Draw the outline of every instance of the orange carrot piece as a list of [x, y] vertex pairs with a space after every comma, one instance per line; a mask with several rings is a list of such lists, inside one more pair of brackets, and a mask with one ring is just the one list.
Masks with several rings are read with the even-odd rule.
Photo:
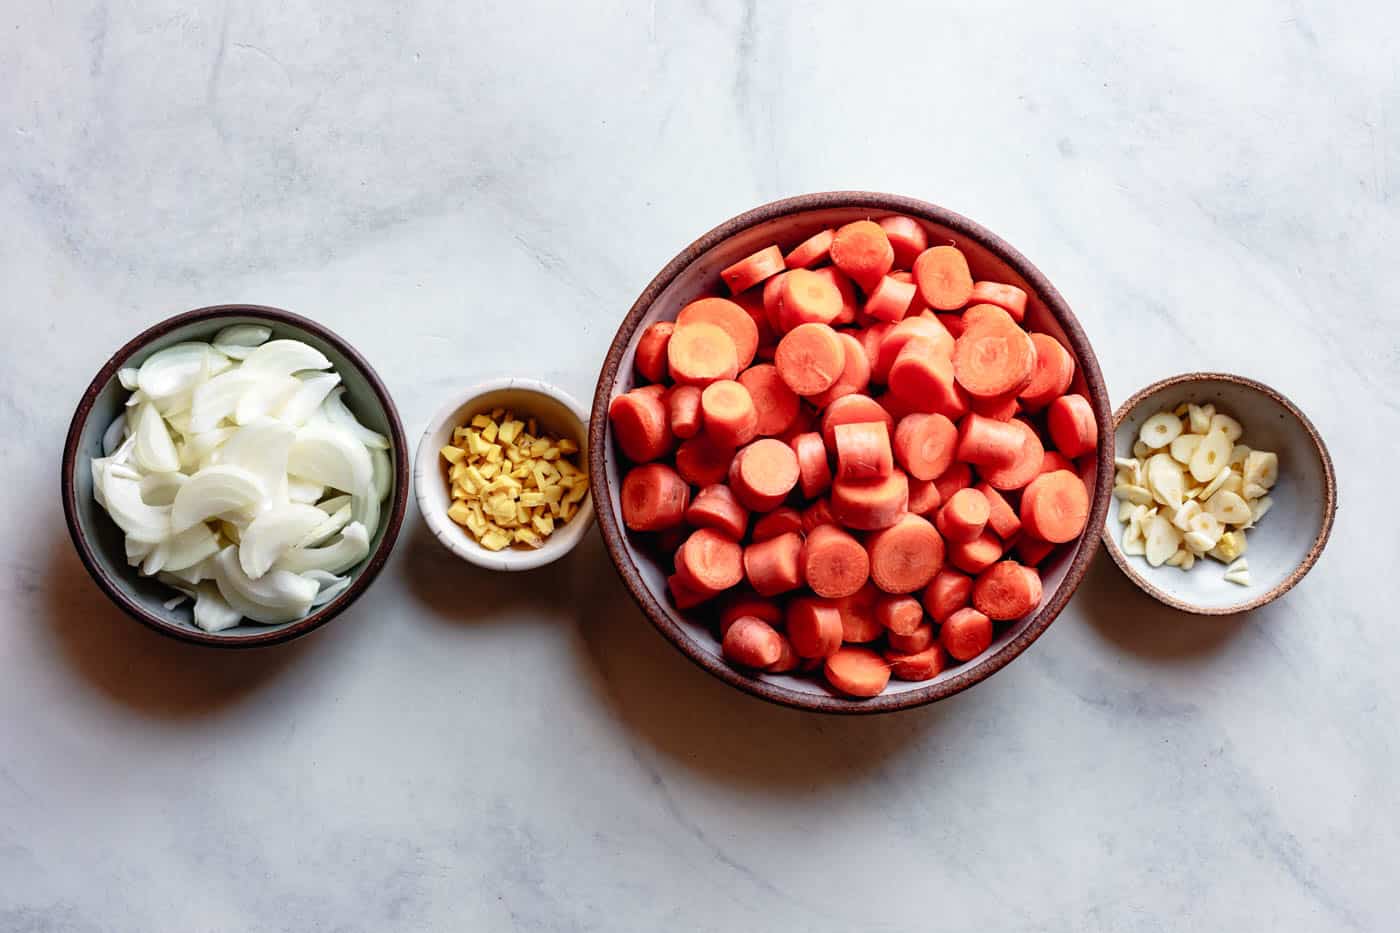
[[867, 292], [894, 266], [894, 251], [886, 232], [875, 222], [863, 220], [846, 224], [837, 229], [831, 248], [831, 258], [836, 267], [848, 275]]
[[915, 654], [928, 649], [936, 642], [936, 633], [929, 623], [922, 622], [909, 634], [890, 633], [888, 639], [891, 649], [897, 653], [904, 654]]
[[722, 483], [703, 487], [695, 496], [684, 513], [685, 520], [692, 526], [698, 528], [713, 528], [736, 540], [743, 538], [747, 528], [748, 514], [729, 488]]
[[985, 498], [989, 507], [987, 526], [1005, 542], [1009, 541], [1021, 530], [1021, 522], [1015, 510], [997, 490], [984, 481], [975, 487]]
[[[741, 307], [754, 323], [758, 338], [758, 348], [755, 358], [771, 358], [771, 352], [775, 347], [777, 338], [774, 330], [770, 324], [764, 310], [762, 300], [763, 289], [757, 288], [731, 297], [733, 302]], [[767, 357], [763, 356], [767, 349]]]
[[745, 444], [757, 436], [759, 416], [753, 400], [748, 391], [740, 382], [732, 380], [720, 380], [711, 383], [703, 389], [701, 400], [701, 407], [705, 431], [718, 446], [735, 448]]
[[894, 466], [888, 429], [883, 421], [836, 425], [834, 430], [838, 468], [836, 478], [848, 481], [875, 480], [889, 475], [893, 470]]
[[723, 298], [711, 297], [693, 301], [681, 309], [676, 320], [676, 327], [681, 328], [697, 323], [713, 324], [729, 335], [735, 346], [739, 370], [751, 365], [759, 343], [759, 335], [757, 326], [746, 310], [735, 302]]
[[782, 637], [766, 622], [750, 615], [736, 620], [722, 637], [722, 655], [732, 663], [747, 668], [764, 669], [778, 662], [782, 654]]
[[781, 305], [780, 320], [785, 331], [806, 323], [832, 324], [840, 315], [842, 308], [842, 295], [829, 276], [805, 269], [795, 269], [784, 275], [780, 298]]
[[[952, 360], [957, 381], [969, 394], [984, 398], [1018, 394], [1029, 382], [1034, 371], [1036, 347], [1027, 334], [1002, 310], [989, 305], [981, 305], [964, 314], [965, 330], [955, 342]], [[970, 312], [982, 308], [990, 309], [995, 315], [985, 314], [973, 319]]]
[[1008, 621], [1018, 619], [1034, 609], [1041, 595], [1039, 574], [1014, 561], [1004, 560], [997, 563], [979, 575], [974, 586], [972, 598], [974, 608], [994, 621]]
[[735, 591], [727, 595], [721, 607], [718, 619], [721, 638], [738, 618], [749, 616], [758, 618], [775, 628], [782, 626], [784, 618], [783, 610], [780, 604], [770, 599], [764, 598], [750, 592]]
[[825, 229], [813, 235], [793, 249], [785, 258], [785, 264], [789, 269], [808, 268], [821, 262], [829, 257], [831, 246], [837, 232], [833, 229]]
[[916, 293], [916, 286], [911, 282], [907, 283], [888, 275], [881, 278], [868, 295], [864, 308], [866, 314], [878, 320], [897, 322], [903, 319], [909, 310]]
[[749, 393], [757, 412], [757, 434], [761, 436], [777, 436], [788, 430], [797, 418], [801, 404], [798, 396], [790, 390], [779, 374], [776, 366], [769, 362], [750, 367], [739, 374], [738, 381]]
[[675, 465], [677, 471], [687, 483], [696, 486], [706, 486], [725, 481], [735, 454], [733, 448], [721, 447], [705, 434], [700, 434], [682, 442], [676, 450]]
[[821, 427], [822, 438], [827, 450], [835, 450], [836, 443], [835, 430], [838, 425], [879, 421], [884, 422], [888, 433], [894, 431], [894, 419], [880, 404], [866, 395], [852, 394], [840, 398], [830, 403], [823, 412]]
[[895, 652], [887, 652], [885, 657], [893, 677], [900, 680], [915, 682], [931, 680], [947, 667], [947, 653], [940, 644], [933, 644], [922, 651], [911, 654], [903, 654]]
[[924, 609], [918, 600], [908, 595], [880, 594], [875, 605], [876, 618], [882, 626], [895, 634], [908, 635], [912, 634], [924, 620]]
[[904, 316], [908, 318], [924, 314], [933, 314], [917, 291], [917, 285], [911, 272], [901, 269], [897, 269], [888, 275], [899, 282], [914, 285], [915, 289], [908, 308]]
[[947, 559], [957, 568], [967, 573], [977, 575], [1001, 558], [1003, 551], [1003, 546], [999, 539], [989, 530], [984, 530], [980, 536], [968, 542], [962, 543], [948, 542]]
[[816, 500], [802, 510], [803, 534], [810, 534], [812, 530], [825, 524], [835, 524], [835, 519], [831, 513], [829, 499], [824, 497]]
[[950, 419], [939, 413], [913, 413], [900, 418], [894, 434], [894, 454], [900, 466], [914, 479], [929, 481], [941, 475], [951, 466], [956, 452], [958, 431]]
[[684, 385], [673, 387], [666, 397], [671, 430], [674, 436], [683, 440], [693, 437], [699, 432], [702, 425], [701, 400], [702, 392], [698, 386]]
[[793, 507], [782, 506], [762, 516], [754, 525], [751, 537], [755, 544], [790, 532], [801, 533], [803, 529], [800, 511]]
[[841, 615], [843, 630], [843, 642], [851, 644], [858, 644], [872, 642], [879, 638], [885, 630], [876, 617], [875, 609], [878, 593], [868, 582], [854, 593], [833, 601]]
[[927, 338], [935, 344], [931, 350], [939, 355], [951, 358], [955, 343], [951, 335], [936, 319], [920, 316], [907, 317], [889, 328], [882, 337], [876, 359], [872, 369], [871, 378], [876, 382], [887, 385], [891, 369], [908, 342], [916, 338]]
[[856, 338], [864, 350], [871, 375], [873, 379], [875, 367], [878, 363], [881, 345], [885, 337], [894, 326], [888, 322], [878, 321], [856, 332]]
[[979, 281], [974, 283], [968, 299], [969, 304], [987, 303], [1001, 307], [1018, 323], [1024, 320], [1028, 294], [1021, 289], [1012, 285], [987, 281]]
[[1017, 395], [1006, 395], [987, 398], [970, 397], [969, 402], [971, 411], [983, 417], [1004, 422], [1012, 420], [1020, 411], [1020, 407]]
[[743, 552], [743, 563], [745, 575], [753, 589], [762, 596], [773, 596], [796, 589], [802, 585], [802, 576], [800, 560], [804, 542], [799, 534], [789, 533], [748, 545]]
[[1005, 465], [985, 465], [979, 468], [983, 480], [993, 488], [1003, 491], [1008, 491], [1022, 488], [1037, 475], [1044, 457], [1043, 446], [1038, 435], [1027, 423], [1018, 418], [1004, 424], [1014, 427], [1022, 435], [1022, 445], [1015, 459]]
[[990, 506], [985, 496], [976, 489], [970, 487], [958, 491], [939, 509], [936, 520], [936, 528], [948, 542], [954, 544], [963, 544], [978, 538], [986, 527], [990, 512]]
[[776, 338], [781, 336], [785, 332], [786, 328], [783, 324], [782, 304], [783, 288], [787, 273], [783, 272], [768, 279], [761, 290], [763, 311], [765, 318]]
[[830, 601], [805, 597], [792, 600], [786, 609], [786, 628], [789, 640], [798, 655], [805, 658], [830, 656], [841, 648], [843, 630], [839, 611]]
[[798, 412], [791, 425], [783, 432], [774, 436], [791, 447], [794, 439], [802, 434], [811, 432], [816, 426], [816, 412], [810, 406], [799, 403]]
[[775, 244], [752, 254], [722, 270], [720, 275], [733, 294], [738, 294], [756, 285], [785, 268], [782, 252]]
[[618, 443], [626, 457], [636, 463], [652, 461], [670, 452], [673, 442], [666, 405], [662, 400], [659, 393], [635, 390], [612, 398], [609, 407], [609, 417]]
[[830, 598], [845, 597], [857, 592], [869, 578], [869, 561], [865, 549], [856, 539], [836, 525], [829, 524], [814, 528], [805, 540], [800, 558], [802, 577], [810, 589], [819, 596]]
[[1024, 489], [1021, 502], [1021, 519], [1027, 532], [1039, 539], [1057, 544], [1075, 540], [1086, 526], [1089, 509], [1088, 491], [1077, 474], [1067, 471], [1057, 471], [1038, 476]]
[[870, 377], [869, 363], [863, 347], [857, 338], [846, 332], [838, 332], [838, 338], [842, 344], [844, 364], [842, 371], [833, 385], [823, 392], [811, 397], [811, 401], [819, 408], [825, 408], [837, 399], [848, 395], [865, 393], [869, 385]]
[[677, 609], [686, 610], [702, 604], [714, 598], [719, 592], [704, 588], [692, 586], [682, 580], [677, 573], [667, 578], [667, 583], [673, 602]]
[[964, 404], [954, 377], [954, 368], [950, 359], [938, 351], [934, 341], [920, 337], [907, 342], [887, 375], [890, 391], [907, 406], [917, 411], [942, 413], [949, 416], [959, 411]]
[[944, 313], [935, 315], [937, 318], [955, 339], [961, 336], [965, 328], [965, 325], [961, 314]]
[[965, 608], [959, 610], [943, 623], [940, 632], [940, 643], [946, 652], [954, 659], [964, 662], [971, 660], [990, 647], [994, 633], [993, 624], [987, 616], [974, 608]]
[[1027, 533], [1023, 533], [1017, 538], [1016, 547], [1017, 554], [1025, 565], [1031, 567], [1038, 566], [1055, 549], [1056, 545], [1050, 542], [1043, 541]]
[[879, 695], [887, 685], [890, 677], [890, 668], [882, 657], [870, 649], [858, 647], [843, 647], [827, 658], [824, 668], [825, 677], [831, 686], [841, 693], [858, 698], [867, 698]]
[[698, 590], [722, 591], [737, 584], [743, 579], [742, 550], [736, 540], [713, 528], [701, 528], [690, 535], [676, 553], [676, 575], [683, 584]]
[[809, 499], [819, 496], [829, 489], [832, 479], [826, 447], [820, 434], [815, 432], [809, 432], [795, 437], [791, 445], [797, 457], [799, 466], [799, 480], [802, 497]]
[[944, 623], [956, 611], [969, 605], [974, 583], [972, 577], [946, 567], [938, 572], [925, 590], [923, 596], [923, 607], [934, 620], [940, 624]]
[[971, 294], [973, 282], [966, 258], [960, 250], [953, 246], [943, 245], [924, 250], [914, 260], [912, 270], [922, 298], [933, 309], [946, 311], [959, 309], [966, 305]]
[[912, 478], [908, 481], [910, 489], [909, 495], [908, 512], [930, 518], [942, 504], [942, 497], [935, 482], [931, 480], [923, 480]]
[[1074, 462], [1056, 450], [1048, 450], [1044, 452], [1041, 465], [1038, 473], [1054, 472], [1060, 470], [1066, 470], [1072, 472], [1077, 472]]
[[668, 378], [667, 345], [676, 325], [669, 321], [657, 321], [649, 325], [642, 333], [638, 340], [634, 361], [637, 372], [651, 383], [660, 383]]
[[855, 286], [850, 277], [834, 266], [828, 266], [813, 270], [814, 274], [823, 277], [836, 287], [841, 296], [842, 302], [842, 309], [832, 322], [833, 326], [851, 323], [855, 321], [859, 304], [856, 293]]
[[784, 381], [797, 395], [815, 395], [828, 389], [836, 382], [844, 369], [845, 351], [834, 330], [826, 324], [804, 323], [787, 332], [779, 342], [775, 355], [775, 363]]
[[892, 215], [880, 219], [877, 223], [884, 230], [893, 250], [894, 267], [905, 270], [910, 269], [914, 261], [928, 247], [928, 237], [924, 228], [916, 219], [902, 215]]
[[935, 478], [934, 483], [940, 495], [940, 499], [945, 502], [953, 496], [957, 491], [970, 485], [972, 481], [971, 469], [967, 464], [955, 461], [946, 471]]
[[959, 428], [956, 457], [960, 460], [980, 466], [1006, 466], [1019, 458], [1024, 442], [1022, 430], [1016, 423], [993, 420], [973, 413], [963, 419]]
[[870, 559], [870, 577], [877, 587], [888, 593], [908, 593], [925, 587], [943, 564], [945, 547], [943, 539], [928, 520], [920, 516], [906, 513], [894, 524], [869, 536], [865, 543]]
[[906, 513], [908, 501], [908, 476], [898, 469], [885, 478], [864, 482], [834, 481], [832, 487], [830, 501], [831, 514], [837, 522], [849, 528], [860, 530], [877, 530], [892, 526]]
[[781, 654], [778, 660], [764, 669], [770, 673], [785, 673], [797, 669], [801, 660], [786, 637], [780, 633], [779, 634]]
[[777, 439], [763, 438], [751, 443], [739, 451], [734, 458], [729, 471], [730, 486], [743, 504], [752, 511], [767, 512], [779, 506], [798, 482], [800, 472], [796, 456], [790, 447]]
[[726, 331], [714, 324], [700, 322], [678, 327], [672, 335], [667, 347], [670, 374], [677, 383], [703, 386], [720, 379], [733, 379], [739, 371], [738, 351], [733, 340]]
[[1048, 430], [1055, 447], [1066, 457], [1075, 458], [1094, 450], [1098, 439], [1097, 424], [1090, 403], [1082, 395], [1064, 395], [1054, 400], [1048, 408], [1046, 417]]
[[620, 502], [624, 525], [634, 531], [658, 531], [679, 525], [683, 519], [690, 495], [689, 486], [671, 466], [659, 463], [646, 463], [633, 468], [626, 474], [621, 485]]
[[1068, 350], [1052, 337], [1042, 333], [1031, 333], [1030, 338], [1036, 347], [1035, 365], [1030, 381], [1020, 392], [1020, 400], [1027, 409], [1033, 411], [1041, 409], [1066, 392], [1072, 383], [1075, 369], [1074, 360]]

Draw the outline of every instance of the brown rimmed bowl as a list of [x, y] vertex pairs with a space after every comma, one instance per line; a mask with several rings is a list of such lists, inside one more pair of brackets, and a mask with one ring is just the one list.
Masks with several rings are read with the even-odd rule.
[[1125, 526], [1118, 521], [1116, 501], [1106, 514], [1102, 531], [1108, 553], [1123, 572], [1143, 591], [1174, 609], [1201, 615], [1228, 615], [1256, 609], [1284, 595], [1298, 583], [1316, 563], [1329, 538], [1337, 506], [1337, 485], [1331, 457], [1317, 429], [1295, 404], [1278, 391], [1256, 380], [1227, 373], [1185, 373], [1148, 385], [1123, 403], [1115, 413], [1115, 455], [1128, 457], [1144, 420], [1186, 402], [1215, 405], [1218, 411], [1238, 419], [1245, 430], [1239, 443], [1279, 454], [1279, 480], [1270, 493], [1274, 506], [1246, 536], [1251, 585], [1244, 587], [1223, 579], [1225, 565], [1204, 557], [1187, 572], [1171, 566], [1151, 567], [1144, 557], [1125, 555], [1120, 543]]
[[[1065, 300], [1044, 275], [1011, 245], [971, 220], [937, 205], [898, 195], [853, 191], [810, 194], [766, 204], [726, 221], [683, 249], [650, 283], [625, 316], [609, 349], [595, 392], [590, 425], [590, 463], [598, 522], [609, 554], [628, 589], [650, 622], [691, 661], [730, 685], [761, 698], [800, 709], [832, 713], [880, 713], [910, 708], [948, 697], [982, 681], [1011, 662], [1046, 630], [1078, 587], [1099, 543], [1097, 532], [1108, 512], [1112, 469], [1111, 409], [1102, 374], [1088, 339]], [[1089, 398], [1101, 429], [1097, 453], [1086, 456], [1081, 472], [1092, 487], [1088, 530], [1076, 541], [1061, 547], [1042, 565], [1044, 596], [1036, 612], [1002, 627], [991, 647], [980, 656], [919, 684], [894, 681], [877, 697], [857, 701], [836, 694], [815, 678], [739, 671], [726, 662], [704, 612], [680, 612], [668, 600], [665, 569], [624, 531], [618, 493], [627, 464], [615, 446], [607, 415], [610, 400], [638, 384], [633, 365], [636, 341], [650, 322], [674, 319], [685, 303], [707, 294], [722, 293], [719, 270], [772, 242], [787, 250], [826, 227], [898, 213], [915, 218], [926, 227], [931, 243], [954, 243], [966, 253], [975, 278], [1014, 283], [1028, 292], [1027, 326], [1053, 336], [1070, 350], [1078, 365], [1072, 390]]]
[[[384, 566], [402, 525], [409, 487], [408, 450], [398, 412], [385, 385], [362, 355], [342, 338], [320, 324], [281, 309], [252, 305], [220, 305], [191, 310], [157, 323], [130, 340], [105, 363], [83, 393], [70, 424], [62, 458], [61, 489], [66, 522], [77, 553], [96, 583], [119, 607], [140, 622], [165, 635], [193, 643], [232, 648], [258, 647], [289, 641], [322, 626], [341, 613], [363, 594]], [[142, 577], [126, 562], [122, 532], [94, 499], [90, 462], [101, 455], [102, 433], [123, 410], [128, 393], [116, 377], [120, 368], [139, 365], [150, 353], [185, 340], [209, 340], [221, 328], [242, 323], [270, 326], [273, 338], [301, 339], [326, 355], [342, 378], [346, 404], [366, 426], [388, 437], [393, 468], [391, 491], [367, 559], [349, 572], [354, 580], [339, 596], [302, 618], [279, 625], [243, 624], [214, 634], [193, 626], [189, 602], [168, 610], [162, 604], [176, 594], [158, 581]]]

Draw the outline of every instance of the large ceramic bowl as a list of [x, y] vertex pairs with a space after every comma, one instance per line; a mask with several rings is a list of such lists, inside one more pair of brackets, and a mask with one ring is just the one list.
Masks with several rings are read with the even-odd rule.
[[[599, 376], [590, 423], [590, 461], [598, 521], [610, 556], [641, 609], [661, 633], [695, 663], [732, 686], [771, 701], [803, 709], [841, 713], [871, 713], [904, 709], [944, 698], [974, 685], [1007, 665], [1041, 635], [1061, 611], [1080, 582], [1097, 547], [1098, 533], [1108, 509], [1112, 474], [1112, 415], [1102, 375], [1088, 339], [1065, 301], [1045, 277], [1020, 252], [980, 225], [947, 209], [912, 198], [871, 192], [830, 192], [796, 197], [764, 205], [721, 224], [681, 251], [648, 285], [620, 325]], [[622, 524], [618, 492], [625, 464], [614, 442], [607, 415], [611, 398], [635, 386], [634, 355], [638, 335], [653, 321], [674, 319], [683, 305], [702, 295], [718, 293], [720, 269], [769, 244], [778, 243], [785, 251], [823, 229], [863, 218], [877, 219], [893, 212], [915, 217], [925, 225], [931, 243], [954, 243], [966, 253], [975, 278], [1014, 283], [1028, 292], [1027, 326], [1054, 336], [1071, 351], [1078, 365], [1072, 390], [1089, 398], [1100, 428], [1098, 449], [1081, 471], [1093, 486], [1088, 531], [1077, 541], [1061, 547], [1041, 566], [1045, 595], [1033, 614], [999, 629], [997, 639], [980, 656], [922, 683], [892, 682], [880, 696], [859, 701], [838, 696], [817, 680], [778, 674], [750, 674], [731, 667], [720, 655], [720, 647], [703, 614], [677, 611], [666, 596], [666, 570], [630, 540]]]
[[[65, 517], [77, 552], [97, 584], [119, 607], [150, 628], [185, 641], [223, 647], [253, 647], [284, 642], [316, 629], [341, 613], [363, 594], [384, 565], [398, 535], [404, 515], [409, 485], [407, 445], [397, 411], [387, 389], [366, 360], [342, 338], [315, 322], [279, 309], [248, 304], [206, 307], [174, 316], [145, 330], [114, 353], [85, 390], [71, 422], [64, 448], [61, 481]], [[102, 433], [123, 410], [128, 393], [119, 383], [116, 372], [124, 366], [137, 366], [154, 352], [178, 342], [209, 339], [222, 328], [240, 322], [270, 326], [273, 338], [301, 339], [326, 355], [342, 378], [346, 404], [364, 425], [388, 437], [393, 468], [391, 489], [367, 559], [349, 572], [354, 581], [339, 595], [303, 618], [279, 625], [244, 624], [213, 634], [193, 626], [189, 602], [169, 610], [162, 604], [174, 594], [158, 581], [142, 577], [126, 563], [122, 532], [93, 498], [91, 459], [101, 456]]]

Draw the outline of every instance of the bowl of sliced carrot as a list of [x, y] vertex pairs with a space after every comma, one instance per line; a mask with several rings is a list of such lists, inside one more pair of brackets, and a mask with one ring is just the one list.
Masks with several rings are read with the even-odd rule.
[[1109, 506], [1113, 471], [1111, 409], [1094, 350], [1068, 305], [1042, 273], [1008, 243], [959, 214], [917, 199], [871, 192], [829, 192], [769, 203], [725, 222], [684, 249], [653, 279], [622, 321], [602, 368], [591, 413], [589, 459], [599, 524], [610, 556], [645, 616], [687, 657], [728, 684], [775, 703], [824, 712], [874, 713], [908, 708], [948, 697], [990, 676], [1024, 651], [1054, 620], [1084, 576]]

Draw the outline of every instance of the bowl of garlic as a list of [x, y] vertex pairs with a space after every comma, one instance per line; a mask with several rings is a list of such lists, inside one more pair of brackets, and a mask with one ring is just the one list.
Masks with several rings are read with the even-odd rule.
[[1115, 412], [1115, 501], [1105, 521], [1103, 540], [1114, 561], [1141, 589], [1169, 606], [1197, 614], [1224, 615], [1255, 609], [1285, 594], [1312, 568], [1328, 540], [1336, 509], [1336, 480], [1330, 456], [1313, 423], [1286, 397], [1262, 383], [1232, 374], [1190, 372], [1147, 386]]
[[408, 487], [407, 448], [397, 411], [382, 381], [355, 348], [321, 325], [278, 308], [226, 305], [198, 309], [164, 320], [138, 335], [110, 358], [84, 392], [67, 434], [62, 467], [62, 496], [67, 523], [78, 554], [96, 582], [119, 607], [152, 628], [185, 641], [228, 647], [250, 647], [287, 641], [327, 623], [360, 596], [382, 568], [402, 526]]

